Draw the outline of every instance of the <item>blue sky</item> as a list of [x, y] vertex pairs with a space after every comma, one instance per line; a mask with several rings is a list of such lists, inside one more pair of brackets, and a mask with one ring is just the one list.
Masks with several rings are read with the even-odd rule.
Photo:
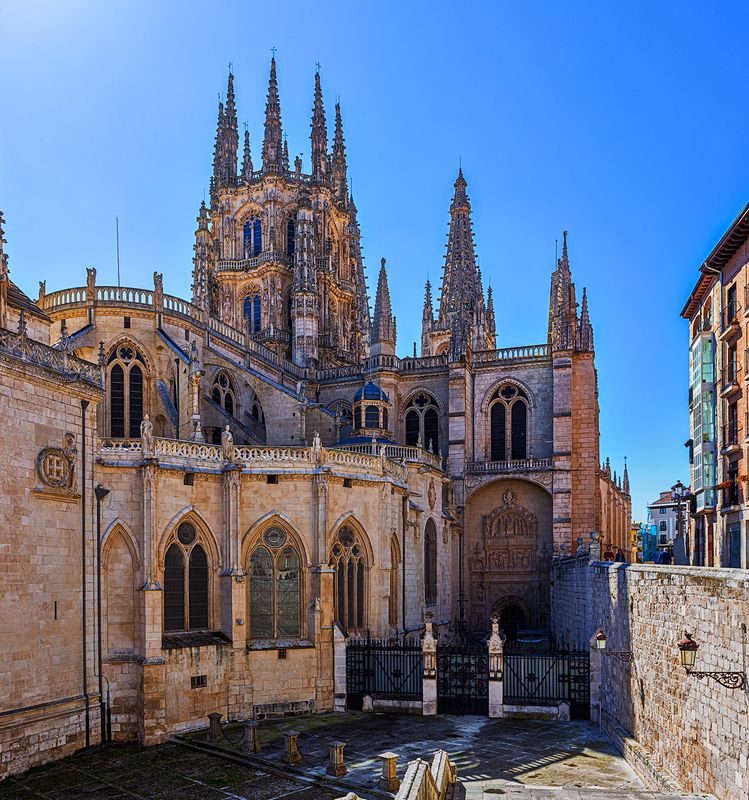
[[746, 34], [749, 12], [738, 3], [507, 3], [381, 2], [377, 3], [115, 2], [0, 0], [0, 74], [2, 78], [2, 123], [0, 127], [0, 194], [13, 279], [35, 298], [38, 279], [46, 278], [48, 290], [84, 283], [85, 266], [96, 266], [101, 284], [116, 281], [114, 218], [120, 216], [122, 285], [149, 286], [154, 268], [164, 272], [166, 291], [188, 297], [195, 216], [209, 179], [218, 92], [225, 92], [227, 63], [234, 62], [239, 119], [249, 124], [256, 162], [259, 157], [270, 47], [277, 49], [283, 121], [292, 156], [301, 151], [307, 166], [314, 69], [319, 60], [329, 121], [337, 95], [341, 100], [351, 179], [362, 225], [370, 288], [374, 289], [380, 256], [387, 257], [401, 355], [419, 338], [424, 280], [440, 281], [453, 181], [461, 159], [474, 211], [475, 237], [483, 275], [494, 287], [499, 347], [542, 342], [546, 335], [549, 275], [554, 266], [555, 240], [566, 227], [577, 290], [587, 285], [596, 340], [601, 412], [601, 450], [619, 471], [629, 456], [635, 518], [643, 516], [645, 503], [678, 479], [687, 480], [687, 327], [678, 316], [702, 260], [747, 200], [749, 108], [746, 102]]

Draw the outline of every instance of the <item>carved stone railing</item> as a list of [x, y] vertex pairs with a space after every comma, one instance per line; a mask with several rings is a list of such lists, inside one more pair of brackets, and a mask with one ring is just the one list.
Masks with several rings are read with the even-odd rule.
[[108, 305], [117, 305], [122, 304], [130, 306], [147, 306], [152, 307], [154, 304], [154, 294], [153, 290], [142, 289], [131, 287], [96, 286], [96, 302]]
[[0, 353], [11, 356], [23, 362], [52, 371], [68, 380], [77, 379], [102, 389], [102, 375], [99, 366], [70, 355], [63, 350], [56, 349], [47, 345], [30, 339], [26, 336], [6, 330], [0, 330]]
[[244, 259], [221, 259], [217, 261], [217, 270], [223, 270], [240, 271], [252, 269], [265, 263], [275, 263], [287, 266], [291, 264], [291, 257], [284, 253], [276, 250], [266, 250], [253, 257]]
[[247, 342], [247, 338], [244, 332], [237, 329], [213, 317], [210, 317], [209, 326], [211, 332], [229, 340], [240, 346], [244, 346]]
[[538, 344], [525, 346], [483, 351], [477, 351], [473, 353], [473, 364], [490, 363], [512, 360], [536, 360], [545, 359], [550, 356], [550, 350], [548, 344]]
[[526, 459], [524, 460], [488, 461], [480, 462], [476, 461], [470, 462], [466, 465], [466, 472], [471, 473], [505, 473], [534, 471], [551, 469], [553, 465], [552, 459]]
[[447, 366], [448, 362], [447, 354], [421, 357], [418, 358], [412, 357], [401, 359], [400, 364], [400, 369], [410, 371], [422, 370], [438, 368]]
[[[369, 475], [388, 475], [404, 483], [408, 476], [406, 466], [386, 457], [324, 448], [316, 452], [312, 447], [275, 446], [237, 446], [234, 450], [234, 462], [250, 468], [299, 469], [310, 470], [326, 466], [340, 467], [361, 471]], [[153, 453], [149, 454], [158, 459], [197, 462], [217, 466], [225, 463], [222, 446], [184, 440], [154, 438], [153, 443]], [[144, 456], [140, 439], [103, 439], [99, 440], [99, 458], [123, 462], [141, 461]]]
[[424, 463], [438, 469], [442, 469], [442, 458], [438, 455], [430, 452], [423, 448], [415, 446], [404, 446], [392, 444], [362, 443], [363, 444], [337, 445], [335, 449], [366, 454], [375, 456], [383, 452], [386, 458], [398, 461]]

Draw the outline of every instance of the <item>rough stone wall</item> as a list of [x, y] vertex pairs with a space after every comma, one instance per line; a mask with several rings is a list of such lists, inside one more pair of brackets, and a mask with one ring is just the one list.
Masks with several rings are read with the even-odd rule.
[[[73, 383], [56, 379], [28, 364], [4, 359], [0, 362], [0, 402], [4, 432], [0, 463], [0, 606], [3, 623], [0, 627], [0, 651], [4, 654], [0, 673], [0, 778], [70, 753], [84, 745], [83, 718], [82, 587], [81, 487], [85, 484], [88, 497], [85, 516], [87, 537], [87, 677], [90, 707], [91, 741], [99, 741], [94, 614], [94, 545], [91, 467], [93, 453], [96, 394]], [[43, 448], [62, 448], [64, 434], [73, 433], [78, 451], [75, 461], [76, 485], [69, 491], [49, 490], [37, 473], [37, 456]], [[81, 398], [92, 401], [87, 412], [86, 471], [81, 475]]]
[[[606, 630], [609, 650], [634, 652], [634, 664], [591, 653], [592, 678], [596, 681], [599, 670], [604, 726], [621, 725], [649, 754], [658, 769], [677, 780], [686, 791], [711, 793], [722, 800], [745, 800], [749, 791], [749, 691], [727, 689], [713, 680], [700, 680], [687, 674], [681, 665], [677, 644], [687, 629], [700, 645], [697, 655], [696, 670], [747, 672], [747, 635], [745, 626], [749, 623], [749, 578], [745, 571], [672, 566], [590, 563], [584, 553], [580, 557], [556, 560], [552, 569], [553, 623], [557, 640], [569, 640], [572, 646], [584, 647], [598, 626]], [[598, 688], [592, 686], [592, 704], [597, 706]]]

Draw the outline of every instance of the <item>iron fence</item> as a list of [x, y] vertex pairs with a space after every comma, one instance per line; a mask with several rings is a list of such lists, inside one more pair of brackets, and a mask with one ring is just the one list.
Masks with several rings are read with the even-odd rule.
[[353, 710], [361, 710], [364, 695], [380, 696], [387, 699], [420, 700], [422, 696], [423, 674], [423, 660], [421, 644], [418, 640], [380, 639], [367, 638], [358, 640], [348, 640], [346, 651], [347, 707]]

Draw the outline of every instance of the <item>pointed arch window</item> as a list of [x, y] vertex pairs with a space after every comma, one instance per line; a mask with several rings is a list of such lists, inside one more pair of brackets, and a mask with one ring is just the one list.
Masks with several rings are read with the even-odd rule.
[[136, 438], [140, 436], [140, 425], [143, 419], [145, 400], [145, 378], [146, 366], [143, 357], [133, 345], [125, 343], [115, 348], [109, 356], [107, 367], [108, 375], [110, 436], [114, 438]]
[[424, 597], [426, 605], [434, 605], [437, 601], [437, 540], [436, 527], [434, 521], [430, 518], [427, 522], [425, 529], [424, 540]]
[[400, 558], [398, 544], [396, 537], [392, 535], [390, 547], [390, 563], [388, 611], [388, 620], [391, 627], [398, 628], [398, 604], [399, 566]]
[[286, 252], [289, 257], [293, 258], [295, 250], [295, 220], [290, 217], [287, 223], [286, 242]]
[[258, 293], [245, 298], [243, 306], [243, 311], [249, 334], [255, 334], [260, 333], [261, 329], [261, 299]]
[[215, 376], [212, 384], [211, 395], [213, 401], [223, 408], [232, 416], [236, 416], [237, 407], [235, 389], [232, 381], [230, 377], [225, 371], [221, 370]]
[[246, 259], [258, 256], [262, 251], [262, 224], [260, 218], [255, 217], [251, 217], [244, 223], [243, 230], [243, 250], [244, 258]]
[[255, 639], [293, 637], [301, 637], [301, 561], [298, 551], [291, 544], [287, 531], [279, 526], [273, 526], [264, 532], [260, 541], [251, 553], [248, 572], [250, 577], [250, 636]]
[[196, 630], [205, 630], [209, 628], [209, 560], [194, 525], [186, 521], [179, 525], [175, 539], [169, 546], [166, 552], [164, 562], [164, 632]]
[[527, 395], [522, 389], [514, 385], [508, 384], [499, 388], [493, 396], [490, 405], [490, 461], [520, 461], [528, 458], [528, 416], [529, 404]]
[[348, 632], [360, 630], [364, 627], [366, 591], [366, 576], [367, 568], [364, 549], [354, 529], [345, 524], [338, 531], [331, 549], [330, 566], [335, 570], [334, 589], [334, 605], [336, 621]]
[[422, 447], [438, 454], [440, 447], [439, 424], [439, 408], [434, 398], [426, 393], [421, 393], [411, 399], [406, 408], [405, 423], [406, 446], [416, 446], [420, 441]]

